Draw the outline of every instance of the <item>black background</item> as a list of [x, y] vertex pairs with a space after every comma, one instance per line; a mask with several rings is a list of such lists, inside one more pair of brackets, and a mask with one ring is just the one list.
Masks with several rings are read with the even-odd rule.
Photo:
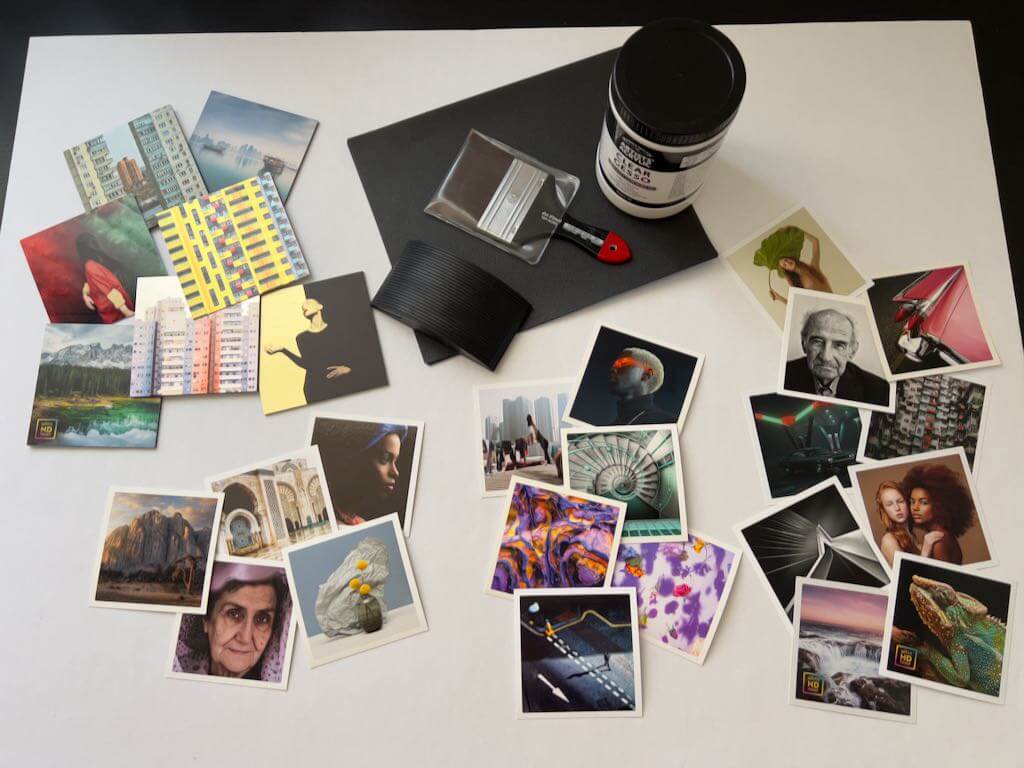
[[5, 198], [28, 36], [85, 34], [293, 31], [638, 25], [665, 16], [691, 16], [715, 24], [874, 20], [967, 19], [972, 23], [1004, 224], [1019, 306], [1024, 292], [1024, 265], [1016, 255], [1024, 245], [1024, 219], [1017, 214], [1024, 203], [1024, 147], [1019, 140], [1018, 115], [1021, 105], [1019, 40], [1024, 36], [1024, 4], [956, 1], [919, 2], [879, 1], [834, 3], [781, 1], [770, 3], [734, 0], [701, 3], [664, 0], [647, 3], [529, 0], [507, 3], [454, 1], [434, 4], [420, 0], [319, 0], [292, 2], [265, 0], [214, 3], [191, 0], [160, 4], [135, 0], [52, 0], [43, 4], [15, 0], [0, 10], [0, 199]]
[[[805, 497], [742, 529], [742, 534], [780, 603], [785, 608], [794, 597], [797, 577], [809, 575], [814, 559], [818, 525], [831, 536], [836, 537], [858, 530], [858, 525], [839, 490], [833, 484]], [[837, 580], [874, 587], [884, 586], [873, 581]], [[780, 551], [780, 532], [789, 542], [787, 551]], [[793, 518], [801, 518], [812, 525], [800, 525], [801, 521]], [[793, 614], [791, 609], [787, 612], [791, 619]]]
[[[913, 574], [945, 583], [957, 590], [978, 600], [987, 606], [989, 615], [1006, 622], [1008, 615], [1011, 588], [1007, 583], [926, 563], [904, 560], [899, 570], [895, 605], [892, 625], [915, 633], [919, 638], [932, 644], [938, 651], [942, 648], [938, 640], [923, 624], [909, 596], [909, 585]], [[894, 665], [892, 651], [896, 644], [891, 641], [888, 662], [888, 669], [905, 674], [915, 674]]]
[[[530, 328], [715, 257], [716, 253], [693, 208], [662, 220], [642, 220], [618, 210], [604, 196], [594, 178], [594, 145], [607, 104], [608, 73], [613, 69], [616, 51], [606, 51], [546, 72], [349, 139], [348, 146], [390, 260], [397, 263], [408, 241], [423, 241], [478, 266], [507, 285], [533, 306], [522, 327]], [[498, 252], [494, 246], [422, 212], [466, 139], [467, 126], [578, 177], [582, 182], [571, 202], [571, 217], [618, 233], [628, 244], [635, 258], [624, 264], [609, 266], [561, 238], [550, 239], [536, 266]], [[432, 364], [455, 354], [451, 349], [420, 333], [417, 338], [425, 362]], [[479, 174], [455, 196], [485, 194], [479, 186], [487, 174]], [[523, 223], [516, 237], [531, 227], [532, 213]], [[494, 188], [486, 190], [488, 201]]]
[[[829, 447], [818, 426], [824, 422], [821, 414], [831, 409], [837, 413], [857, 414], [856, 407], [839, 405], [824, 405], [791, 427], [769, 422], [755, 420], [755, 430], [762, 455], [767, 478], [773, 498], [795, 495], [835, 474], [845, 488], [849, 488], [851, 483], [846, 467], [834, 472], [826, 468], [817, 473], [806, 471], [787, 476], [780, 462], [797, 450], [786, 434], [789, 429], [795, 435], [806, 436], [809, 423], [813, 420], [814, 424], [807, 447]], [[771, 393], [750, 397], [751, 417], [758, 413], [780, 418], [795, 415], [810, 405], [812, 401], [788, 396]], [[846, 421], [841, 445], [844, 450], [856, 453], [863, 424], [858, 419]]]
[[[654, 354], [662, 363], [664, 370], [663, 384], [653, 395], [654, 405], [671, 414], [670, 424], [677, 422], [684, 402], [693, 384], [693, 377], [698, 358], [643, 339], [602, 326], [591, 351], [569, 417], [596, 426], [604, 426], [616, 424], [618, 398], [609, 389], [609, 373], [612, 364], [625, 348], [642, 348]], [[638, 421], [636, 427], [650, 422]]]
[[[345, 477], [345, 465], [357, 459], [357, 452], [346, 450], [343, 441], [334, 436], [342, 433], [346, 424], [366, 424], [358, 419], [349, 419], [340, 417], [320, 416], [315, 418], [310, 444], [319, 446], [325, 475], [332, 498], [332, 503], [336, 505], [344, 496], [341, 488], [335, 488], [340, 476]], [[399, 424], [407, 428], [407, 433], [402, 443], [396, 466], [399, 475], [392, 501], [381, 504], [378, 512], [369, 516], [363, 508], [359, 509], [366, 521], [395, 512], [398, 516], [400, 526], [404, 529], [414, 460], [418, 463], [419, 457], [415, 452], [418, 427], [397, 421], [393, 424]], [[327, 422], [337, 423], [333, 431], [325, 436], [324, 431]]]

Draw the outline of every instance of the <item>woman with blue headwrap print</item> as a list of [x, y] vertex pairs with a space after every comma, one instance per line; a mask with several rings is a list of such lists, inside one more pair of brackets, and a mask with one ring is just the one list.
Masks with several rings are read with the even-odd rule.
[[399, 459], [410, 428], [405, 425], [326, 418], [316, 418], [311, 442], [319, 447], [337, 522], [341, 525], [354, 525], [397, 512], [403, 524], [408, 493], [408, 481], [399, 470]]

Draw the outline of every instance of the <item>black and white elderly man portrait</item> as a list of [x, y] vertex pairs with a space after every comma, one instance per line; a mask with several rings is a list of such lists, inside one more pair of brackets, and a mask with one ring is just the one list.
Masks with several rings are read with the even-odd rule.
[[800, 333], [803, 356], [786, 362], [784, 389], [830, 398], [885, 406], [889, 404], [890, 384], [882, 378], [865, 370], [852, 362], [859, 348], [859, 343], [856, 323], [852, 317], [835, 309], [827, 308], [809, 312], [804, 318]]

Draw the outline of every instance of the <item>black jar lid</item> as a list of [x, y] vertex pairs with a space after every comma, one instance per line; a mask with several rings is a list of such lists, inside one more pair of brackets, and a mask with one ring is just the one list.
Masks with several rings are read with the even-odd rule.
[[737, 113], [746, 86], [746, 73], [742, 58], [733, 43], [721, 32], [697, 20], [666, 19], [649, 24], [631, 35], [617, 56], [611, 79], [611, 100], [622, 121], [637, 134], [651, 142], [672, 146], [688, 146], [706, 141], [728, 126]]

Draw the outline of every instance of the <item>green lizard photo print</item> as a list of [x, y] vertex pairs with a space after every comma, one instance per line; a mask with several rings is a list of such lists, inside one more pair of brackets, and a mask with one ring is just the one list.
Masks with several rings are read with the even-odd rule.
[[933, 560], [897, 553], [882, 647], [882, 675], [980, 700], [1001, 703], [1005, 697], [1007, 658], [1015, 588], [1015, 584], [977, 575], [961, 567], [935, 564]]

